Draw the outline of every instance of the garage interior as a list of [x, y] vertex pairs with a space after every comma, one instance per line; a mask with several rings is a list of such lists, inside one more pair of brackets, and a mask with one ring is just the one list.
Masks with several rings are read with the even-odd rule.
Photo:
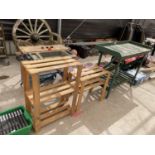
[[[0, 134], [24, 134], [55, 135], [116, 135], [121, 134], [125, 135], [142, 134], [147, 135], [155, 134], [155, 53], [155, 32], [154, 28], [155, 24], [155, 20], [151, 19], [62, 19], [32, 20], [0, 19], [1, 29], [4, 30], [0, 38], [1, 45], [0, 58]], [[50, 105], [54, 105], [59, 101], [59, 105], [41, 114], [42, 108], [41, 103], [45, 100], [50, 101]], [[62, 87], [54, 87], [57, 84], [62, 81], [68, 81], [70, 86], [64, 84], [65, 90], [61, 92]], [[40, 93], [43, 87], [49, 84], [55, 89], [44, 91]], [[30, 96], [27, 91], [28, 87], [32, 87]], [[18, 107], [22, 109], [23, 114], [18, 113]], [[20, 125], [23, 121], [27, 121], [26, 125]], [[85, 92], [83, 87], [88, 88]], [[52, 95], [47, 93], [55, 92]], [[30, 35], [30, 29], [33, 33]], [[50, 71], [54, 68], [54, 72]], [[41, 83], [37, 84], [38, 80]], [[44, 72], [47, 74], [40, 74]]]

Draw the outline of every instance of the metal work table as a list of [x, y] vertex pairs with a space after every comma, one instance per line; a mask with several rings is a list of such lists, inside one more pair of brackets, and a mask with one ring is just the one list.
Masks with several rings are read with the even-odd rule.
[[[117, 62], [114, 66], [114, 68], [112, 78], [108, 89], [107, 96], [108, 97], [113, 86], [115, 82], [118, 77], [121, 74], [122, 77], [128, 79], [130, 85], [133, 85], [133, 83], [138, 73], [140, 68], [151, 49], [147, 46], [143, 45], [142, 44], [130, 41], [119, 41], [121, 42], [116, 42], [105, 44], [101, 44], [96, 46], [96, 47], [99, 51], [100, 54], [99, 58], [98, 63], [99, 66], [101, 63], [102, 57], [104, 54], [108, 54], [112, 55], [112, 59], [110, 63], [105, 66], [106, 67], [107, 67], [112, 64], [114, 59], [116, 60], [117, 58]], [[125, 60], [125, 59], [134, 57], [135, 56], [143, 56], [143, 58], [142, 60], [137, 67], [135, 75], [131, 77], [132, 76], [123, 75], [123, 73], [120, 68], [121, 63]]]

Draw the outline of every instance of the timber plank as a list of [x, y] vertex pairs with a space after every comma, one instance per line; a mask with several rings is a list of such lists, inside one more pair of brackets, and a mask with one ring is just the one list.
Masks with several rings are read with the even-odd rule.
[[49, 118], [42, 121], [41, 122], [41, 127], [43, 127], [49, 124], [50, 123], [51, 123], [57, 120], [70, 114], [70, 109], [68, 109], [55, 115], [51, 117], [49, 117]]

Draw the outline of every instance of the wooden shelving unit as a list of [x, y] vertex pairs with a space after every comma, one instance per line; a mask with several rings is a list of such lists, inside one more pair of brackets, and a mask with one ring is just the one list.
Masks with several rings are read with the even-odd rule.
[[[101, 90], [100, 101], [101, 101], [105, 98], [106, 94], [106, 89], [108, 88], [109, 84], [110, 76], [111, 76], [109, 71], [106, 70], [96, 65], [97, 66], [94, 66], [90, 68], [86, 68], [82, 69], [82, 71], [79, 84], [79, 89], [77, 103], [75, 107], [74, 111], [77, 112], [80, 110], [81, 104], [82, 99], [84, 91], [85, 91], [89, 90], [90, 92], [95, 88], [99, 86], [101, 86]], [[76, 78], [77, 76], [77, 72], [76, 70], [71, 73], [70, 74], [71, 78]]]
[[[43, 60], [23, 61], [21, 64], [21, 69], [24, 87], [25, 97], [25, 101], [27, 110], [30, 112], [33, 118], [33, 126], [36, 132], [40, 130], [43, 127], [56, 120], [72, 113], [75, 106], [76, 106], [77, 96], [79, 89], [79, 82], [81, 74], [82, 68], [82, 67], [81, 63], [69, 56], [65, 56], [63, 57], [56, 57], [44, 59]], [[49, 84], [51, 85], [41, 87], [39, 81], [39, 74], [44, 72], [53, 71], [51, 70], [56, 70], [59, 69], [63, 70], [63, 80], [60, 82], [56, 84]], [[68, 68], [70, 67], [77, 67], [77, 75], [76, 80], [74, 84], [69, 82], [68, 79]], [[65, 101], [67, 101], [68, 95], [70, 95], [73, 94], [73, 99], [72, 104], [69, 104]], [[56, 102], [49, 104], [49, 102], [51, 102], [57, 98]], [[30, 77], [32, 78], [31, 83], [30, 81]], [[29, 84], [32, 83], [32, 85]]]

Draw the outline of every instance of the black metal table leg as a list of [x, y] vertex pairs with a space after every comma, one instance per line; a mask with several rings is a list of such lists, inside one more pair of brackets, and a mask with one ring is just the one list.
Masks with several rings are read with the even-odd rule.
[[101, 52], [99, 57], [98, 64], [99, 65], [100, 65], [103, 53]]
[[107, 92], [106, 98], [108, 98], [110, 94], [112, 88], [115, 80], [116, 80], [116, 78], [119, 73], [120, 66], [121, 60], [122, 59], [120, 59], [117, 65], [116, 65], [114, 73], [112, 79], [109, 84], [109, 86]]

